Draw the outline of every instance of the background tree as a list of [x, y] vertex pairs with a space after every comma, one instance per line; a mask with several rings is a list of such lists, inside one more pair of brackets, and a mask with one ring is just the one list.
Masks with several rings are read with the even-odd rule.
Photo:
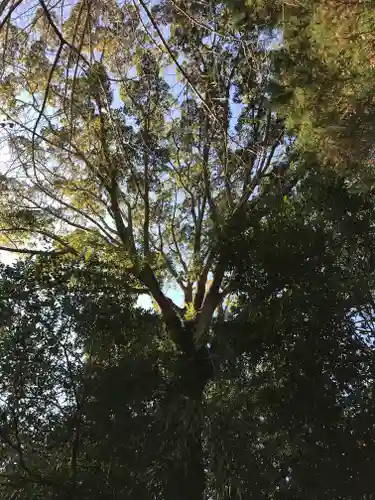
[[237, 250], [233, 258], [242, 290], [229, 318], [217, 327], [218, 352], [225, 353], [225, 361], [215, 383], [217, 391], [209, 443], [212, 460], [223, 473], [212, 476], [215, 491], [222, 491], [222, 498], [234, 498], [238, 495], [263, 498], [367, 498], [373, 489], [371, 474], [373, 427], [374, 416], [371, 402], [373, 397], [372, 368], [373, 359], [372, 294], [373, 284], [372, 231], [360, 232], [372, 217], [372, 197], [350, 193], [340, 176], [313, 172], [305, 182], [302, 196], [276, 209], [245, 237], [237, 235]]
[[[272, 71], [268, 50], [269, 34], [256, 23], [252, 30], [238, 28], [223, 3], [211, 2], [209, 6], [184, 2], [161, 2], [151, 5], [143, 1], [122, 3], [82, 1], [70, 8], [61, 3], [50, 5], [41, 0], [28, 10], [23, 3], [7, 5], [3, 15], [3, 43], [1, 112], [15, 127], [6, 130], [10, 154], [4, 173], [1, 202], [3, 249], [32, 253], [60, 252], [81, 255], [89, 249], [118, 263], [151, 295], [157, 304], [171, 338], [191, 366], [181, 390], [199, 413], [203, 389], [213, 373], [208, 351], [213, 317], [233, 286], [227, 261], [217, 245], [234, 221], [244, 220], [244, 228], [248, 223], [245, 213], [258, 200], [257, 191], [264, 176], [275, 178], [275, 162], [281, 161], [285, 144], [283, 126], [274, 113], [265, 84]], [[200, 426], [191, 429], [190, 449], [183, 461], [189, 465], [177, 471], [175, 476], [186, 482], [178, 488], [190, 498], [200, 498], [204, 487]], [[166, 297], [164, 284], [169, 281], [185, 295], [182, 307]], [[279, 182], [275, 182], [275, 196], [281, 197]], [[175, 81], [167, 74], [172, 71], [176, 76]]]
[[[159, 456], [165, 422], [161, 419], [159, 406], [168, 382], [168, 368], [175, 356], [167, 351], [169, 342], [154, 315], [134, 309], [134, 301], [123, 277], [96, 262], [56, 264], [44, 258], [38, 262], [30, 260], [9, 268], [2, 268], [1, 302], [1, 395], [2, 426], [1, 431], [1, 498], [103, 498], [124, 497], [152, 498], [151, 491], [155, 486], [153, 466]], [[157, 479], [162, 484], [162, 476]]]
[[[304, 1], [292, 2], [228, 2], [231, 8], [242, 13], [242, 18], [238, 22], [252, 26], [254, 14], [262, 11], [267, 18], [269, 23], [278, 30], [283, 41], [281, 50], [274, 53], [275, 73], [273, 88], [279, 102], [278, 112], [285, 118], [288, 133], [296, 136], [298, 147], [305, 151], [317, 153], [320, 161], [337, 167], [346, 176], [362, 170], [363, 164], [372, 161], [374, 109], [373, 40], [371, 29], [375, 13], [373, 1], [362, 2], [352, 1], [317, 1], [308, 2]], [[366, 167], [365, 178], [369, 175]]]

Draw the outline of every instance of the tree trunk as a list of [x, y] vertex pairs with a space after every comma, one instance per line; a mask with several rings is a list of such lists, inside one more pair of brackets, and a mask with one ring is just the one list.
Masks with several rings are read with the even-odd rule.
[[173, 463], [168, 471], [168, 478], [164, 496], [165, 500], [204, 500], [205, 482], [205, 474], [203, 460], [203, 452], [202, 448], [201, 435], [195, 436], [191, 434], [188, 438], [187, 448], [181, 454], [178, 460]]
[[208, 350], [204, 347], [195, 352], [192, 356], [185, 353], [181, 356], [181, 370], [178, 375], [179, 376], [178, 393], [177, 397], [184, 401], [184, 408], [188, 409], [185, 417], [183, 412], [178, 411], [175, 417], [179, 420], [176, 424], [176, 454], [178, 458], [171, 463], [167, 473], [168, 477], [164, 496], [165, 500], [204, 500], [204, 496], [206, 483], [203, 446], [202, 442], [203, 422], [202, 414], [203, 392], [208, 381], [213, 375], [213, 370]]

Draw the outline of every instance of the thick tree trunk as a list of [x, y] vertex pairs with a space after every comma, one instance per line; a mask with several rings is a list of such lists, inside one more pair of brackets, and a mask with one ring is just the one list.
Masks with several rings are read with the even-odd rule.
[[165, 500], [204, 500], [204, 495], [206, 483], [203, 448], [202, 443], [203, 421], [202, 406], [204, 389], [208, 381], [213, 375], [212, 365], [207, 348], [201, 348], [192, 355], [184, 354], [181, 359], [182, 370], [180, 374], [179, 395], [186, 403], [189, 413], [186, 417], [189, 422], [180, 422], [184, 417], [183, 412], [175, 417], [181, 419], [177, 426], [180, 435], [176, 435], [176, 455], [178, 459], [173, 462], [170, 467], [164, 496]]
[[[201, 435], [191, 435], [187, 436], [188, 442], [187, 448], [181, 454], [180, 458], [173, 463], [168, 473], [168, 479], [165, 490], [164, 496], [165, 500], [204, 500], [205, 482], [205, 476]], [[195, 433], [199, 430], [195, 428]]]

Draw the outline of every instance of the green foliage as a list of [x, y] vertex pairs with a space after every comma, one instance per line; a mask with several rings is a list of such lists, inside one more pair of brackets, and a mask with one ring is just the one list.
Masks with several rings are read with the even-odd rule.
[[[72, 253], [81, 253], [87, 242], [84, 232], [88, 232], [92, 251], [113, 253], [113, 248], [122, 248], [134, 276], [151, 289], [156, 280], [159, 291], [166, 280], [179, 287], [197, 314], [202, 304], [191, 300], [191, 290], [205, 285], [207, 270], [215, 272], [207, 256], [214, 253], [218, 231], [224, 231], [229, 220], [243, 210], [258, 187], [271, 172], [271, 166], [285, 156], [286, 139], [283, 124], [272, 110], [268, 88], [272, 67], [267, 45], [274, 35], [264, 25], [264, 18], [272, 24], [271, 4], [254, 3], [252, 19], [260, 18], [251, 29], [233, 19], [227, 6], [212, 1], [208, 10], [202, 5], [179, 0], [175, 2], [156, 2], [150, 11], [145, 3], [78, 2], [70, 9], [46, 6], [44, 2], [29, 11], [30, 21], [23, 29], [17, 27], [17, 10], [7, 18], [7, 37], [4, 41], [3, 71], [5, 76], [4, 94], [17, 97], [12, 104], [3, 103], [1, 111], [18, 125], [6, 136], [14, 161], [6, 176], [7, 190], [2, 193], [3, 216], [2, 227], [8, 238], [3, 246], [29, 248], [41, 235], [48, 240], [42, 246], [49, 251], [54, 246]], [[15, 199], [22, 204], [22, 210], [37, 210], [40, 219], [21, 233], [13, 216]], [[162, 299], [152, 292], [163, 313]], [[25, 43], [21, 46], [16, 43], [21, 34]], [[164, 262], [154, 262], [157, 254]]]
[[281, 95], [289, 94], [289, 100], [276, 101], [278, 111], [286, 116], [290, 132], [297, 136], [297, 144], [302, 150], [315, 151], [319, 156], [321, 162], [333, 164], [345, 175], [350, 175], [353, 170], [368, 162], [372, 156], [373, 141], [374, 95], [374, 80], [372, 60], [373, 46], [371, 32], [368, 28], [374, 16], [374, 3], [323, 1], [311, 2], [285, 2], [283, 10], [283, 16], [279, 26], [283, 36], [283, 48], [273, 54], [276, 66], [275, 79], [284, 89]]
[[[200, 2], [177, 0], [108, 2], [80, 0], [71, 5], [39, 1], [37, 6], [2, 1], [0, 9], [0, 111], [6, 121], [0, 129], [6, 155], [1, 167], [0, 202], [0, 248], [38, 257], [0, 268], [0, 498], [39, 499], [137, 498], [147, 500], [322, 499], [368, 500], [373, 497], [374, 435], [374, 217], [372, 160], [374, 128], [373, 2], [236, 0]], [[151, 298], [154, 314], [135, 305], [141, 291]], [[166, 285], [183, 293], [183, 305], [166, 297]]]
[[[135, 463], [149, 431], [147, 421], [151, 419], [149, 404], [156, 404], [158, 391], [163, 393], [162, 375], [168, 368], [168, 343], [162, 328], [156, 317], [134, 309], [134, 299], [127, 290], [125, 278], [91, 259], [89, 263], [57, 265], [43, 258], [37, 262], [27, 261], [10, 268], [2, 268], [1, 302], [1, 380], [3, 425], [1, 430], [2, 464], [9, 463], [4, 471], [9, 486], [3, 485], [4, 494], [11, 489], [19, 492], [19, 498], [39, 498], [39, 494], [47, 495], [51, 498], [62, 498], [78, 489], [82, 499], [94, 494], [99, 498], [110, 498], [112, 490], [131, 498], [135, 490], [147, 490], [147, 475], [143, 473], [151, 465], [158, 450], [150, 448], [138, 465], [143, 474], [139, 485], [139, 477], [134, 468], [128, 469]], [[110, 474], [112, 461], [119, 466]], [[164, 354], [159, 348], [165, 345]]]
[[[17, 491], [20, 498], [63, 498], [74, 493], [81, 498], [172, 498], [184, 483], [182, 498], [194, 498], [200, 473], [192, 454], [201, 441], [206, 480], [205, 498], [228, 499], [255, 496], [261, 499], [323, 498], [366, 499], [373, 493], [373, 420], [374, 337], [373, 316], [375, 213], [371, 194], [353, 193], [334, 171], [309, 173], [293, 198], [282, 200], [262, 217], [252, 212], [247, 216], [258, 222], [239, 233], [239, 226], [233, 228], [234, 254], [223, 243], [237, 291], [224, 315], [215, 317], [211, 346], [193, 359], [178, 351], [158, 316], [136, 308], [132, 284], [116, 264], [91, 257], [86, 261], [60, 263], [49, 258], [25, 261], [1, 270], [1, 347], [2, 413], [6, 423], [1, 433], [3, 463], [12, 454], [14, 465], [8, 465], [3, 495]], [[22, 440], [22, 460], [14, 445], [15, 439]], [[195, 480], [185, 484], [188, 469], [195, 471]], [[206, 355], [211, 369], [207, 372]]]
[[264, 498], [368, 498], [374, 486], [370, 471], [373, 466], [372, 427], [374, 419], [373, 406], [373, 383], [374, 335], [372, 322], [365, 319], [372, 315], [374, 240], [373, 197], [350, 193], [337, 175], [309, 174], [299, 197], [286, 207], [268, 216], [244, 236], [237, 236], [237, 251], [231, 258], [242, 290], [225, 322], [217, 324], [216, 355], [225, 357], [218, 376], [210, 390], [210, 423], [207, 440], [213, 466], [211, 475], [212, 495], [222, 499], [237, 496]]

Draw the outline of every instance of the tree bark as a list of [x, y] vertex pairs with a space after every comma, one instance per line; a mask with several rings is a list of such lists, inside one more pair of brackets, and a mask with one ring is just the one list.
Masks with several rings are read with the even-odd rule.
[[166, 486], [164, 496], [165, 500], [204, 500], [205, 484], [206, 482], [203, 459], [203, 452], [201, 436], [191, 436], [188, 448], [178, 461], [172, 465], [169, 471], [169, 475]]
[[[204, 462], [204, 454], [202, 438], [203, 430], [203, 395], [206, 384], [213, 376], [213, 369], [208, 350], [205, 345], [191, 355], [184, 353], [181, 358], [181, 366], [182, 370], [179, 374], [180, 381], [178, 386], [179, 392], [178, 397], [184, 398], [189, 409], [189, 426], [180, 421], [185, 417], [181, 413], [175, 417], [181, 420], [176, 424], [180, 434], [176, 436], [176, 448], [181, 442], [185, 444], [178, 451], [178, 459], [173, 462], [169, 469], [164, 494], [165, 500], [204, 500], [205, 496], [206, 478]], [[187, 336], [194, 334], [188, 328], [184, 331]]]

